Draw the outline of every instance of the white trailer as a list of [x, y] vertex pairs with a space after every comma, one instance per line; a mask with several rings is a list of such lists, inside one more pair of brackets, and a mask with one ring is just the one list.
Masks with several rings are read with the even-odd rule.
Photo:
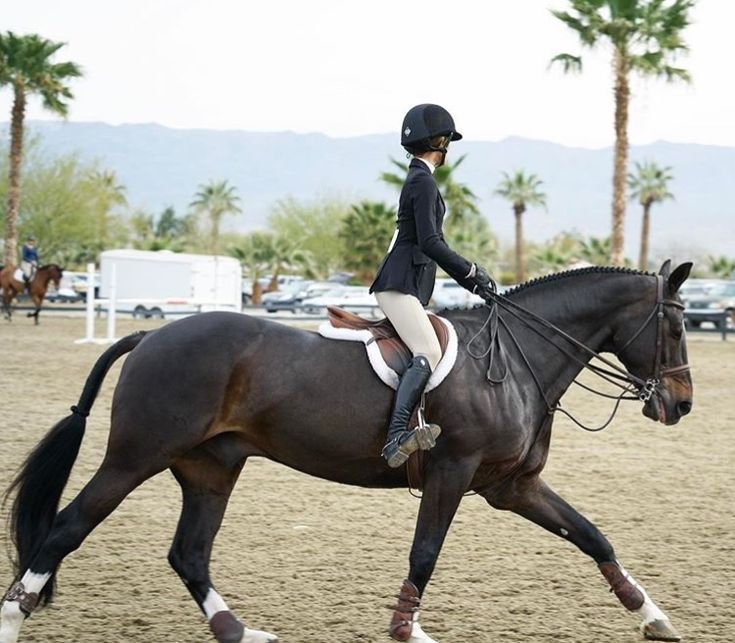
[[216, 310], [241, 311], [241, 265], [234, 257], [176, 253], [165, 250], [155, 252], [129, 249], [117, 249], [102, 252], [100, 262], [100, 299], [106, 299], [114, 295], [117, 311], [130, 312], [139, 317], [160, 317]]

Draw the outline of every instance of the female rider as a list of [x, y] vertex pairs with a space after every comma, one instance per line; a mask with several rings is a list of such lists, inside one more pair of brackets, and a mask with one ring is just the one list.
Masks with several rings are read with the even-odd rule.
[[395, 395], [386, 442], [381, 453], [391, 467], [399, 467], [419, 447], [416, 427], [408, 432], [408, 424], [429, 379], [441, 357], [439, 342], [425, 310], [433, 291], [437, 264], [461, 285], [472, 292], [480, 292], [489, 286], [491, 279], [484, 268], [467, 260], [449, 248], [441, 231], [446, 208], [433, 175], [435, 169], [444, 164], [449, 143], [463, 138], [456, 130], [453, 118], [446, 109], [434, 104], [421, 104], [410, 109], [404, 118], [400, 143], [413, 158], [400, 195], [396, 230], [388, 252], [371, 287], [382, 310], [413, 355], [413, 359], [401, 379]]

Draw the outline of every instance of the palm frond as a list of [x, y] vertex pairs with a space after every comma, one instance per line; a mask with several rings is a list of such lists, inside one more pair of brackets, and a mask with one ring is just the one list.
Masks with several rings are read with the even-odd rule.
[[578, 73], [582, 71], [583, 64], [581, 56], [576, 56], [566, 53], [561, 53], [552, 58], [549, 63], [549, 67], [550, 67], [557, 63], [561, 65], [564, 73]]

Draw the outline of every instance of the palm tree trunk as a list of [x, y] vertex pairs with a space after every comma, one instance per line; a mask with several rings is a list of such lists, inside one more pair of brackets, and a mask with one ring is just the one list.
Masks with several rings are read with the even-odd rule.
[[648, 266], [648, 251], [649, 241], [650, 219], [650, 209], [652, 204], [651, 200], [647, 200], [643, 205], [643, 214], [639, 263], [639, 269], [643, 271], [647, 270]]
[[262, 287], [256, 275], [253, 281], [252, 295], [251, 304], [260, 304], [262, 299]]
[[518, 284], [525, 280], [525, 260], [522, 221], [522, 216], [525, 209], [524, 205], [514, 205], [515, 223], [516, 249], [515, 247], [516, 261], [516, 278]]
[[14, 86], [14, 100], [11, 118], [11, 139], [9, 163], [9, 185], [6, 210], [4, 260], [5, 265], [17, 264], [18, 233], [17, 225], [20, 201], [20, 186], [23, 140], [23, 125], [26, 99], [23, 86], [17, 83]]
[[615, 98], [615, 137], [613, 188], [612, 237], [611, 261], [612, 265], [621, 267], [624, 263], [624, 226], [626, 199], [626, 186], [628, 147], [628, 112], [630, 93], [628, 78], [628, 72], [627, 51], [616, 46], [614, 58], [615, 82], [614, 94]]

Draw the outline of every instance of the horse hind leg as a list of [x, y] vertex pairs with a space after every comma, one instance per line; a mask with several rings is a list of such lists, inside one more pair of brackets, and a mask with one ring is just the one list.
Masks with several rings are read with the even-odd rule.
[[50, 602], [53, 595], [56, 570], [67, 555], [78, 548], [93, 529], [109, 515], [134, 488], [156, 472], [131, 471], [129, 467], [115, 466], [106, 459], [93, 477], [68, 506], [58, 513], [48, 535], [33, 556], [27, 569], [21, 570], [22, 574], [6, 595], [0, 609], [0, 643], [16, 643], [23, 620], [34, 610], [40, 598]]
[[[182, 489], [183, 505], [175, 536], [169, 554], [169, 562], [180, 577], [207, 619], [211, 630], [218, 643], [277, 643], [277, 637], [272, 634], [247, 628], [230, 610], [225, 601], [215, 589], [209, 574], [209, 565], [213, 542], [221, 524], [231, 492], [246, 460], [233, 434], [224, 434], [210, 440], [178, 460], [171, 469]], [[227, 458], [221, 457], [226, 452]]]
[[624, 607], [641, 618], [640, 630], [647, 640], [678, 641], [682, 638], [673, 627], [668, 618], [658, 607], [644, 590], [616, 559], [612, 546], [596, 527], [538, 478], [520, 480], [504, 498], [486, 496], [486, 500], [496, 508], [509, 510], [528, 519], [554, 534], [568, 540], [596, 561], [601, 572]]

